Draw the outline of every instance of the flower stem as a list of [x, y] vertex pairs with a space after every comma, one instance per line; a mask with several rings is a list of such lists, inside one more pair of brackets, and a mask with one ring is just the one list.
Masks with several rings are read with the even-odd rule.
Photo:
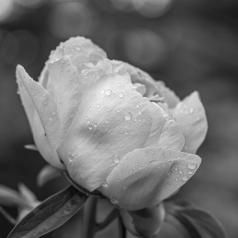
[[118, 220], [118, 230], [119, 236], [117, 237], [122, 238], [126, 238], [127, 236], [127, 232], [122, 220], [122, 219], [119, 215]]
[[104, 229], [106, 227], [118, 217], [118, 211], [117, 209], [113, 209], [110, 213], [102, 222], [98, 223], [97, 224], [96, 231], [98, 231]]
[[97, 198], [94, 196], [90, 196], [88, 199], [87, 203], [85, 204], [84, 217], [84, 238], [93, 238], [95, 233], [96, 223], [96, 218], [97, 202]]

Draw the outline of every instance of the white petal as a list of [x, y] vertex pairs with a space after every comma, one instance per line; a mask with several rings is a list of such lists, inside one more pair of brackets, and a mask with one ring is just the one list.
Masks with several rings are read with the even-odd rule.
[[151, 107], [156, 107], [133, 88], [128, 75], [115, 75], [102, 79], [95, 84], [83, 99], [74, 120], [68, 133], [59, 149], [60, 156], [65, 163], [71, 176], [76, 182], [90, 190], [95, 189], [100, 186], [105, 182], [106, 178], [112, 169], [125, 154], [137, 148], [143, 147], [151, 130], [153, 117], [158, 117], [157, 125], [162, 117], [160, 110], [151, 114]]
[[185, 137], [185, 145], [183, 151], [191, 153], [195, 153], [205, 138], [207, 131], [208, 126], [207, 125], [207, 120], [204, 108], [200, 100], [199, 96], [197, 92], [194, 92], [179, 103], [178, 103], [173, 112], [173, 114], [177, 122], [180, 126], [182, 130]]
[[181, 129], [174, 119], [170, 119], [168, 120], [167, 120], [163, 128], [162, 132], [160, 136], [157, 144], [159, 148], [181, 151], [183, 148], [185, 143], [185, 139]]
[[[26, 72], [22, 66], [17, 66], [16, 72], [19, 88], [20, 95], [30, 123], [37, 146], [47, 161], [57, 167], [62, 167], [59, 160], [55, 158], [55, 155], [49, 157], [54, 157], [54, 161], [49, 161], [52, 159], [45, 157], [46, 155], [44, 147], [45, 146], [49, 147], [49, 149], [54, 151], [53, 154], [55, 154], [56, 148], [58, 144], [59, 136], [59, 122], [56, 105], [50, 97], [47, 91], [40, 85], [32, 79], [30, 77]], [[44, 134], [44, 138], [42, 138], [42, 133]]]
[[159, 93], [160, 96], [164, 98], [165, 101], [169, 107], [169, 108], [173, 108], [178, 104], [180, 100], [176, 94], [163, 83], [165, 82], [159, 81], [155, 83], [157, 84], [156, 85], [158, 89]]
[[157, 204], [169, 196], [173, 193], [189, 180], [199, 167], [201, 160], [197, 155], [189, 154], [176, 151], [154, 148], [144, 148], [135, 150], [127, 154], [119, 164], [112, 171], [107, 180], [107, 187], [102, 188], [103, 193], [111, 199], [113, 203], [116, 203], [123, 208], [130, 210], [138, 210], [146, 207], [150, 207]]

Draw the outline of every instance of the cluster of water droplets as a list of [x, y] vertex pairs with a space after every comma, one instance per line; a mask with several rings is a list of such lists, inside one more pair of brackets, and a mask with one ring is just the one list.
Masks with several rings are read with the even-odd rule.
[[50, 116], [49, 117], [49, 121], [53, 122], [55, 119], [57, 115], [57, 113], [56, 112], [52, 112]]
[[194, 116], [195, 120], [198, 121], [202, 118], [199, 116], [199, 112], [198, 109], [197, 109], [190, 107], [182, 106], [184, 107], [180, 107], [179, 110], [179, 112], [189, 116]]
[[186, 168], [180, 169], [177, 167], [176, 166], [176, 165], [171, 167], [170, 172], [169, 170], [169, 175], [175, 175], [175, 180], [177, 181], [182, 180], [182, 182], [185, 182], [189, 180], [190, 178], [195, 172], [197, 168], [197, 164], [194, 162], [190, 162], [188, 163]]
[[70, 152], [68, 155], [68, 160], [69, 164], [72, 164], [76, 158], [77, 156], [78, 155], [74, 152]]
[[87, 127], [89, 131], [90, 129], [90, 131], [97, 128], [97, 124], [91, 121], [92, 120], [87, 120]]

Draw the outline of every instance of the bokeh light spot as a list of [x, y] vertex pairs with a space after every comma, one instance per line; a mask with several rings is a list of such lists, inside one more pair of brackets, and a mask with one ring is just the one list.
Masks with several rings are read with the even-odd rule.
[[130, 31], [125, 35], [124, 40], [124, 52], [127, 57], [132, 63], [144, 68], [151, 68], [157, 66], [164, 59], [166, 51], [166, 46], [164, 40], [157, 34], [152, 31], [147, 30], [143, 29], [142, 29]]
[[50, 29], [53, 34], [57, 37], [62, 38], [64, 39], [72, 36], [81, 35], [85, 36], [89, 34], [91, 32], [93, 25], [93, 19], [95, 23], [95, 21], [94, 17], [95, 17], [91, 11], [86, 5], [81, 2], [63, 2], [56, 5], [52, 13], [50, 20]]

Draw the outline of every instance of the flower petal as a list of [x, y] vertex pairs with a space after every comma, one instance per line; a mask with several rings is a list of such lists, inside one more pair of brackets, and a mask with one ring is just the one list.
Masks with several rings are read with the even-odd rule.
[[141, 84], [145, 86], [146, 87], [146, 91], [144, 95], [145, 96], [150, 97], [158, 93], [158, 92], [155, 81], [153, 79], [149, 74], [142, 70], [134, 66], [124, 62], [116, 60], [113, 60], [112, 62], [115, 68], [116, 67], [117, 69], [119, 74], [129, 73], [129, 74], [131, 77], [132, 83], [137, 84]]
[[158, 89], [159, 93], [160, 96], [164, 98], [165, 101], [169, 107], [169, 108], [173, 108], [178, 104], [180, 100], [176, 94], [163, 83], [165, 82], [159, 81], [155, 82], [155, 83]]
[[[39, 78], [39, 82], [42, 86], [46, 88], [48, 84], [49, 80], [50, 65], [59, 62], [59, 68], [62, 63], [60, 60], [68, 59], [75, 70], [79, 73], [87, 66], [94, 65], [100, 61], [106, 58], [106, 54], [101, 48], [96, 45], [90, 40], [83, 37], [72, 37], [66, 41], [61, 43], [55, 50], [51, 52], [50, 56], [43, 69]], [[69, 80], [67, 76], [64, 80]]]
[[183, 148], [185, 143], [185, 139], [181, 129], [174, 119], [171, 119], [167, 120], [164, 126], [158, 141], [157, 144], [159, 148], [181, 151]]
[[173, 112], [173, 114], [177, 122], [180, 126], [182, 130], [185, 137], [185, 145], [183, 151], [191, 153], [195, 153], [205, 138], [207, 131], [208, 126], [207, 125], [207, 121], [205, 111], [203, 106], [200, 100], [199, 96], [197, 92], [194, 92], [179, 103], [178, 103]]
[[[97, 82], [91, 90], [88, 90], [82, 101], [74, 120], [68, 133], [59, 149], [59, 153], [67, 168], [71, 176], [75, 181], [89, 190], [93, 190], [100, 186], [105, 182], [106, 178], [112, 169], [126, 153], [135, 149], [143, 146], [150, 132], [153, 114], [150, 113], [150, 107], [156, 107], [134, 89], [131, 83], [129, 75], [119, 76], [121, 75], [111, 75]], [[162, 116], [160, 110], [159, 112], [157, 124], [160, 124]]]
[[33, 118], [31, 129], [32, 129], [33, 137], [36, 144], [38, 150], [41, 154], [44, 159], [53, 166], [60, 169], [64, 169], [63, 168], [62, 162], [61, 164], [60, 161], [55, 149], [53, 149], [45, 135], [45, 131], [41, 123], [41, 121], [37, 112], [35, 111]]
[[201, 159], [196, 155], [184, 153], [176, 151], [157, 148], [145, 148], [135, 150], [127, 154], [117, 166], [111, 172], [107, 179], [107, 186], [102, 188], [102, 192], [111, 199], [113, 203], [116, 203], [123, 208], [130, 210], [138, 210], [146, 207], [150, 207], [157, 204], [172, 194], [190, 179], [200, 165]]
[[[59, 160], [54, 152], [58, 141], [58, 131], [59, 121], [56, 106], [45, 89], [32, 79], [30, 77], [26, 72], [22, 66], [17, 66], [16, 73], [19, 88], [19, 92], [30, 123], [37, 146], [43, 156], [48, 162], [57, 167], [62, 167]], [[49, 152], [55, 154], [49, 157]]]

